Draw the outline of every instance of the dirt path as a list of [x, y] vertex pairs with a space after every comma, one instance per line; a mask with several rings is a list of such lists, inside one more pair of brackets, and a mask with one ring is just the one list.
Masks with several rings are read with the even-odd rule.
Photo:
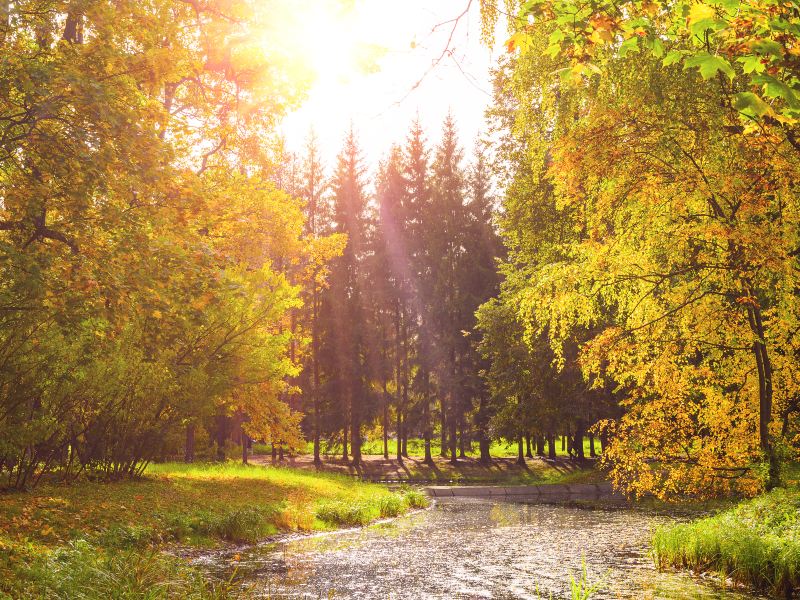
[[515, 458], [494, 458], [490, 466], [481, 465], [476, 458], [459, 459], [457, 465], [452, 465], [447, 458], [435, 457], [432, 465], [426, 464], [421, 458], [411, 457], [399, 462], [394, 458], [385, 459], [381, 456], [363, 455], [363, 464], [356, 467], [338, 457], [325, 456], [320, 467], [315, 467], [311, 454], [285, 458], [282, 463], [273, 463], [270, 455], [253, 455], [250, 460], [254, 464], [268, 465], [279, 464], [295, 468], [347, 474], [371, 481], [405, 481], [423, 483], [439, 482], [464, 483], [516, 482], [525, 483], [546, 480], [592, 481], [600, 479], [591, 468], [592, 463], [587, 461], [582, 466], [570, 459], [562, 458], [551, 460], [538, 458], [528, 459], [525, 466], [518, 465]]

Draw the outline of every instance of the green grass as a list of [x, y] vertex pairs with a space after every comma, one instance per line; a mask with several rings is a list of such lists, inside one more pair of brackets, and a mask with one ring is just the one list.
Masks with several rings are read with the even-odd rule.
[[654, 532], [653, 549], [656, 564], [661, 567], [685, 568], [698, 572], [714, 572], [740, 583], [765, 591], [779, 597], [790, 597], [793, 590], [800, 589], [800, 489], [778, 489], [712, 516], [689, 523], [663, 527]]
[[[392, 493], [384, 486], [359, 482], [348, 476], [278, 468], [227, 464], [207, 465], [164, 464], [151, 466], [142, 480], [113, 483], [82, 482], [72, 486], [43, 484], [31, 492], [0, 494], [0, 597], [106, 598], [227, 597], [225, 585], [206, 582], [184, 563], [159, 551], [172, 545], [204, 547], [230, 542], [251, 543], [278, 532], [324, 530], [344, 525], [363, 524], [382, 517], [396, 516], [421, 503], [416, 492]], [[346, 523], [344, 507], [355, 507], [356, 516]], [[107, 590], [119, 588], [120, 594], [109, 594]], [[152, 589], [152, 593], [138, 594], [144, 589]]]
[[[493, 457], [500, 458], [516, 458], [518, 454], [517, 444], [501, 440], [494, 440], [490, 448], [490, 452]], [[369, 455], [383, 455], [383, 439], [379, 437], [372, 439], [366, 439], [362, 445], [362, 454]], [[424, 441], [419, 438], [412, 438], [408, 440], [408, 456], [413, 457], [424, 457]], [[322, 453], [334, 455], [341, 453], [341, 443], [330, 444], [323, 442], [321, 448]], [[263, 444], [254, 444], [253, 451], [257, 454], [271, 454], [271, 446]], [[387, 444], [390, 457], [395, 457], [397, 450], [397, 440], [389, 439]], [[431, 443], [431, 452], [435, 455], [441, 454], [440, 440], [437, 436]], [[475, 457], [479, 455], [479, 448], [476, 441], [467, 450], [466, 455]], [[567, 450], [561, 451], [561, 442], [559, 437], [556, 443], [556, 455], [560, 457], [568, 456]], [[590, 444], [588, 438], [584, 438], [584, 451], [587, 458], [590, 454]], [[313, 454], [313, 444], [309, 442], [306, 449], [307, 454]], [[600, 441], [595, 439], [595, 451], [600, 454]]]

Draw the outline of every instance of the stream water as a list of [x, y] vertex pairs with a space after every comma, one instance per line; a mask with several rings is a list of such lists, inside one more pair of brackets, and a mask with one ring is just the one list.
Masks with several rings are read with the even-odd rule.
[[592, 599], [739, 600], [756, 597], [681, 574], [655, 571], [647, 546], [653, 526], [670, 521], [668, 517], [627, 510], [593, 510], [514, 502], [460, 499], [436, 504], [432, 509], [362, 529], [331, 534], [297, 537], [236, 551], [239, 560], [233, 561], [233, 552], [205, 556], [197, 561], [216, 574], [229, 573], [235, 563], [238, 575], [264, 598], [421, 599], [425, 598], [570, 599], [570, 575], [578, 577], [584, 561], [591, 582], [603, 581], [602, 589]]

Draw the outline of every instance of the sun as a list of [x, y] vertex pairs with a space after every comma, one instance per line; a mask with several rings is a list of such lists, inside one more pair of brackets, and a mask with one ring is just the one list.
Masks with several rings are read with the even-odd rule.
[[[281, 43], [291, 54], [301, 69], [309, 70], [315, 83], [327, 83], [347, 81], [358, 75], [362, 61], [360, 48], [363, 44], [365, 31], [360, 28], [355, 8], [352, 3], [339, 0], [319, 0], [315, 2], [287, 2], [284, 25], [281, 29]], [[274, 44], [274, 38], [264, 40], [266, 44]]]

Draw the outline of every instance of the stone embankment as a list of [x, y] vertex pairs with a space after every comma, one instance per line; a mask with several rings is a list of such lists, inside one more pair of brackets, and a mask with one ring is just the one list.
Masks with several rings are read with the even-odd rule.
[[426, 493], [433, 498], [442, 499], [464, 497], [509, 499], [550, 501], [591, 500], [603, 500], [624, 501], [626, 497], [618, 492], [614, 491], [610, 483], [600, 484], [556, 484], [505, 486], [429, 486], [425, 488]]

